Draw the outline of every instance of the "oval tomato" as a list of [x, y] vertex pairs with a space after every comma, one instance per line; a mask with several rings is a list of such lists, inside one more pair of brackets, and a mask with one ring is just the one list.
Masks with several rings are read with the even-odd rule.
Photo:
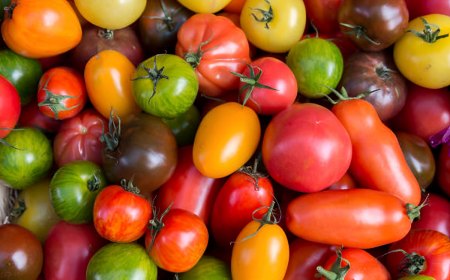
[[179, 4], [180, 3], [187, 8], [196, 13], [208, 13], [212, 14], [217, 12], [223, 9], [226, 5], [230, 3], [231, 0], [178, 0]]
[[202, 174], [208, 177], [217, 178], [228, 176], [240, 168], [249, 160], [256, 150], [259, 143], [261, 131], [260, 123], [257, 114], [251, 109], [236, 102], [227, 102], [213, 108], [203, 117], [197, 130], [193, 145], [193, 160], [196, 167]]
[[[0, 74], [0, 101], [0, 112], [2, 112], [0, 119], [0, 139], [6, 137], [16, 125], [19, 119], [21, 111], [21, 106], [20, 97], [18, 92], [12, 83], [9, 82], [5, 77]], [[1, 145], [1, 139], [0, 142]]]
[[1, 29], [2, 37], [8, 48], [21, 55], [31, 58], [41, 58], [55, 56], [63, 53], [75, 47], [81, 41], [82, 33], [81, 25], [77, 16], [71, 5], [66, 0], [29, 0], [23, 1], [17, 0], [13, 0], [10, 5], [6, 8], [7, 13], [2, 23]]

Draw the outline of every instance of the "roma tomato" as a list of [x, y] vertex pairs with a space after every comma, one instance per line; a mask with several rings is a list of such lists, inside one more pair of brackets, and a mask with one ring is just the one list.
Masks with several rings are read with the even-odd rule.
[[193, 145], [193, 160], [196, 167], [203, 175], [213, 178], [221, 178], [230, 175], [244, 165], [252, 156], [256, 150], [260, 140], [261, 128], [257, 114], [251, 109], [236, 102], [226, 102], [211, 109], [202, 119], [197, 130]]
[[284, 187], [301, 192], [313, 192], [323, 190], [339, 180], [346, 172], [350, 165], [352, 154], [352, 144], [346, 130], [332, 112], [323, 106], [312, 103], [296, 103], [274, 116], [270, 121], [265, 131], [262, 142], [262, 159], [269, 175]]
[[187, 8], [196, 13], [208, 13], [212, 14], [218, 12], [223, 9], [226, 5], [230, 3], [231, 0], [179, 0], [177, 1]]
[[250, 61], [250, 53], [248, 41], [244, 32], [229, 19], [223, 16], [219, 16], [212, 14], [195, 14], [182, 24], [177, 34], [177, 41], [175, 52], [178, 56], [183, 57], [196, 71], [199, 82], [199, 89], [200, 93], [210, 96], [216, 96], [223, 95], [226, 91], [238, 89], [239, 84], [239, 79], [231, 71], [241, 73]]
[[75, 6], [80, 13], [86, 20], [94, 25], [102, 28], [114, 30], [124, 28], [135, 22], [141, 15], [145, 8], [147, 1], [143, 0], [122, 0], [106, 1], [102, 0], [98, 1], [82, 0], [75, 0]]
[[58, 67], [54, 67], [44, 72], [38, 84], [37, 99], [39, 110], [46, 116], [56, 119], [67, 119], [73, 117], [83, 110], [88, 98], [87, 97], [86, 89], [83, 76], [73, 68], [62, 66]]
[[[5, 77], [0, 74], [0, 101], [0, 110], [2, 113], [0, 119], [0, 139], [5, 138], [11, 131], [16, 125], [19, 119], [21, 112], [21, 106], [20, 97], [18, 92], [12, 83], [9, 82]], [[1, 145], [1, 139], [0, 142]]]
[[93, 223], [98, 233], [104, 238], [112, 242], [127, 243], [135, 241], [144, 235], [152, 214], [152, 209], [149, 201], [145, 198], [139, 195], [139, 189], [133, 186], [131, 181], [124, 186], [110, 185], [101, 190], [95, 199], [93, 210]]
[[132, 91], [132, 76], [135, 70], [135, 66], [131, 62], [125, 55], [115, 50], [103, 50], [98, 53], [89, 59], [85, 66], [84, 75], [88, 96], [90, 101], [95, 109], [106, 118], [108, 118], [113, 110], [118, 116], [122, 118], [141, 111], [134, 99]]
[[240, 14], [240, 26], [245, 33], [248, 39], [253, 45], [262, 50], [273, 53], [286, 53], [302, 37], [306, 24], [306, 12], [304, 2], [296, 0], [246, 0]]
[[450, 31], [450, 16], [441, 14], [429, 14], [422, 17], [413, 19], [409, 22], [408, 27], [409, 32], [405, 32], [395, 43], [393, 50], [394, 60], [399, 70], [407, 79], [415, 84], [426, 88], [435, 89], [442, 88], [450, 85], [450, 78], [447, 74], [450, 70], [450, 37], [447, 36]]
[[184, 209], [172, 209], [168, 208], [159, 216], [155, 216], [150, 223], [152, 227], [146, 231], [145, 238], [145, 246], [151, 258], [157, 266], [167, 271], [176, 273], [185, 272], [189, 270], [197, 264], [207, 248], [209, 235], [205, 224], [200, 217]]
[[72, 6], [66, 0], [28, 0], [24, 1], [14, 0], [5, 8], [6, 12], [1, 28], [2, 37], [8, 48], [21, 55], [31, 58], [41, 58], [55, 56], [68, 51], [73, 48], [81, 41], [82, 31], [79, 20]]
[[370, 189], [355, 188], [344, 190], [328, 190], [300, 195], [289, 202], [286, 212], [286, 225], [290, 232], [299, 237], [310, 241], [334, 245], [338, 244], [347, 247], [366, 249], [385, 245], [400, 240], [410, 231], [412, 219], [416, 217], [419, 208], [407, 205], [397, 197], [389, 193]]

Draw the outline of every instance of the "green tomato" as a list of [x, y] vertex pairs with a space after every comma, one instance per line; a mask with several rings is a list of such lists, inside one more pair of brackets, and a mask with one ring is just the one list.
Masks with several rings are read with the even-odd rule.
[[435, 278], [430, 276], [422, 275], [414, 275], [410, 276], [406, 276], [398, 279], [399, 280], [435, 280]]
[[10, 188], [21, 190], [28, 187], [44, 178], [49, 172], [53, 163], [53, 155], [51, 143], [44, 133], [35, 128], [20, 128], [12, 131], [4, 139], [5, 144], [0, 142], [0, 180], [4, 181]]
[[343, 71], [343, 57], [341, 51], [333, 42], [320, 38], [306, 38], [297, 42], [289, 51], [286, 59], [286, 63], [293, 72], [296, 78], [299, 92], [302, 95], [309, 98], [320, 98], [330, 93], [338, 84], [341, 78]]
[[57, 215], [64, 221], [77, 224], [91, 222], [93, 217], [93, 205], [96, 197], [100, 190], [106, 186], [106, 180], [102, 170], [98, 165], [89, 161], [81, 160], [79, 161], [73, 161], [66, 164], [59, 168], [53, 175], [50, 182], [50, 194], [51, 202]]
[[157, 266], [150, 258], [146, 251], [142, 246], [135, 243], [109, 243], [103, 247], [93, 255], [88, 264], [86, 274], [86, 280], [136, 280], [140, 279], [153, 280], [157, 280]]
[[138, 65], [132, 78], [133, 94], [138, 105], [145, 112], [161, 118], [174, 118], [187, 111], [193, 104], [197, 96], [199, 84], [195, 70], [185, 60], [178, 56], [171, 54], [158, 54], [145, 60]]
[[178, 146], [183, 146], [193, 144], [194, 138], [201, 119], [200, 113], [196, 106], [192, 105], [186, 112], [182, 113], [174, 118], [170, 119], [162, 119], [170, 128], [176, 139]]
[[223, 261], [219, 259], [212, 256], [204, 255], [194, 267], [188, 271], [183, 273], [179, 274], [179, 279], [182, 280], [231, 280], [231, 271], [229, 265]]

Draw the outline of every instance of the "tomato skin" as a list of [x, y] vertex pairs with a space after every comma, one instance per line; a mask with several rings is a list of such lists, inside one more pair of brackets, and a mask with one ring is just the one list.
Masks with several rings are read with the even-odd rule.
[[7, 80], [3, 75], [0, 75], [0, 101], [0, 112], [2, 112], [0, 119], [0, 139], [6, 137], [16, 125], [19, 119], [21, 112], [21, 108], [20, 97], [18, 92], [12, 83]]
[[203, 175], [213, 178], [221, 178], [230, 175], [241, 167], [249, 160], [256, 150], [260, 140], [261, 128], [257, 114], [251, 109], [236, 102], [226, 102], [211, 109], [202, 119], [197, 130], [193, 145], [193, 160], [196, 167]]
[[426, 1], [416, 0], [405, 0], [407, 5], [410, 17], [411, 20], [417, 18], [415, 17], [424, 16], [430, 14], [437, 14], [435, 13], [444, 14], [450, 16], [450, 1], [430, 0]]
[[429, 229], [438, 231], [450, 237], [450, 201], [445, 197], [438, 194], [432, 193], [428, 193], [426, 196], [426, 203], [424, 207], [420, 210], [420, 216], [419, 220], [414, 221], [412, 225], [412, 229]]
[[437, 172], [437, 180], [439, 188], [449, 197], [450, 197], [450, 144], [446, 144], [441, 146], [441, 148], [438, 155]]
[[208, 13], [212, 14], [218, 12], [223, 9], [226, 5], [230, 3], [231, 0], [182, 0], [178, 0], [178, 2], [187, 8], [196, 13]]
[[349, 134], [352, 142], [352, 158], [350, 168], [350, 173], [360, 186], [388, 192], [395, 195], [406, 203], [410, 203], [414, 205], [418, 205], [421, 198], [421, 190], [418, 182], [408, 165], [396, 136], [392, 130], [381, 121], [373, 105], [367, 101], [362, 99], [352, 99], [338, 102], [332, 109], [333, 112], [343, 125]]
[[199, 92], [208, 96], [216, 96], [223, 95], [226, 91], [238, 89], [239, 83], [239, 78], [229, 72], [231, 71], [241, 73], [250, 61], [250, 55], [249, 44], [244, 32], [229, 19], [223, 16], [217, 16], [213, 14], [195, 14], [188, 19], [181, 25], [177, 34], [178, 39], [175, 48], [175, 53], [179, 56], [185, 58], [195, 69], [199, 82]]
[[22, 107], [21, 113], [19, 118], [18, 125], [22, 127], [33, 127], [38, 129], [48, 135], [55, 135], [58, 131], [60, 127], [62, 121], [51, 118], [45, 115], [40, 111], [38, 106], [36, 100], [32, 100], [31, 102]]
[[27, 0], [25, 1], [13, 0], [9, 7], [11, 15], [5, 17], [2, 23], [1, 30], [4, 41], [8, 47], [15, 52], [26, 57], [33, 58], [41, 58], [54, 56], [65, 52], [73, 48], [81, 41], [82, 33], [81, 25], [75, 12], [70, 4], [64, 0]]
[[339, 31], [339, 24], [337, 18], [338, 11], [341, 4], [343, 0], [304, 0], [305, 7], [306, 11], [310, 24], [314, 26], [318, 31], [319, 33], [326, 34], [332, 34]]
[[344, 246], [364, 249], [373, 248], [391, 243], [401, 239], [411, 230], [411, 221], [407, 214], [405, 203], [395, 196], [385, 192], [369, 189], [355, 188], [344, 190], [327, 190], [301, 195], [289, 202], [286, 212], [286, 225], [290, 232], [299, 237], [310, 241], [334, 245], [338, 244]]
[[144, 235], [147, 226], [152, 214], [150, 202], [143, 197], [121, 186], [115, 185], [110, 185], [101, 190], [95, 199], [93, 210], [93, 223], [98, 233], [104, 238], [112, 242], [127, 243], [135, 241]]

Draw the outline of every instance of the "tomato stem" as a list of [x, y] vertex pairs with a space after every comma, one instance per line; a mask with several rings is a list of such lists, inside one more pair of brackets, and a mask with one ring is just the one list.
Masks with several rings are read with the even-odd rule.
[[11, 211], [9, 215], [9, 217], [14, 218], [19, 218], [25, 211], [27, 209], [25, 201], [22, 199], [18, 199], [17, 202], [17, 206], [14, 207]]
[[102, 38], [108, 40], [112, 40], [114, 37], [114, 31], [110, 29], [99, 29], [98, 31], [98, 35]]
[[255, 157], [253, 164], [253, 166], [245, 166], [239, 169], [239, 172], [241, 172], [249, 176], [253, 181], [254, 187], [257, 192], [259, 189], [259, 178], [263, 178], [268, 176], [258, 171], [258, 166], [260, 162], [262, 157], [261, 153], [257, 153], [259, 154]]
[[[150, 251], [154, 243], [158, 233], [159, 233], [164, 226], [163, 219], [167, 214], [170, 210], [173, 204], [173, 202], [170, 203], [170, 204], [158, 218], [158, 213], [157, 208], [153, 207], [154, 218], [149, 221], [150, 226], [151, 240], [151, 241], [148, 247], [148, 251]], [[155, 205], [155, 202], [151, 204]]]
[[361, 99], [368, 96], [370, 94], [379, 90], [379, 89], [363, 92], [357, 95], [358, 96], [350, 97], [348, 94], [348, 93], [344, 87], [341, 88], [341, 91], [337, 91], [336, 89], [326, 86], [324, 87], [327, 87], [329, 89], [336, 95], [337, 99], [337, 100], [332, 99], [329, 95], [325, 95], [329, 102], [335, 105], [336, 104], [342, 101], [356, 99]]
[[[449, 36], [449, 34], [447, 34], [439, 35], [440, 31], [440, 29], [438, 25], [428, 23], [428, 22], [425, 18], [421, 17], [421, 21], [422, 21], [424, 25], [424, 29], [420, 32], [415, 30], [407, 30], [407, 32], [411, 32], [412, 33], [416, 36], [429, 43], [433, 43], [440, 39], [445, 38]], [[435, 30], [432, 29], [434, 28]]]
[[184, 7], [180, 7], [172, 14], [169, 13], [167, 8], [163, 0], [158, 1], [160, 2], [161, 11], [162, 11], [164, 15], [163, 17], [157, 16], [143, 16], [143, 18], [153, 19], [157, 20], [161, 20], [167, 27], [168, 31], [172, 32], [173, 31], [175, 30], [175, 25], [173, 17], [173, 15], [175, 15]]
[[[105, 149], [109, 151], [115, 151], [119, 145], [119, 141], [121, 133], [121, 121], [120, 117], [116, 114], [114, 110], [111, 110], [108, 125], [109, 128], [107, 133], [106, 131], [105, 133], [104, 126], [103, 127], [102, 135], [100, 137], [100, 141], [106, 145]], [[117, 119], [117, 123], [116, 125], [116, 121]]]
[[400, 249], [391, 250], [381, 256], [383, 257], [388, 254], [397, 253], [402, 253], [404, 256], [400, 263], [399, 272], [402, 276], [405, 275], [417, 275], [422, 272], [425, 268], [426, 261], [425, 257], [422, 256], [414, 252], [410, 253], [409, 253], [403, 249], [399, 248]]
[[[330, 269], [331, 270], [327, 270], [321, 266], [317, 266], [316, 269], [319, 275], [324, 277], [328, 280], [344, 280], [346, 275], [348, 272], [350, 268], [350, 262], [342, 257], [342, 254], [341, 249], [337, 249], [339, 250], [336, 250], [337, 258]], [[341, 264], [343, 260], [347, 264], [343, 267], [341, 267]]]
[[147, 75], [137, 77], [132, 79], [132, 81], [143, 79], [151, 79], [151, 80], [153, 84], [153, 90], [151, 95], [149, 98], [148, 103], [156, 93], [157, 86], [158, 82], [162, 79], [166, 79], [169, 80], [169, 77], [163, 74], [163, 73], [165, 66], [162, 67], [158, 69], [156, 59], [158, 55], [154, 55], [154, 63], [153, 68], [149, 68], [142, 64], [138, 67], [142, 67], [147, 73]]
[[87, 181], [87, 185], [88, 189], [90, 192], [94, 192], [99, 190], [101, 186], [101, 182], [99, 176], [96, 174], [95, 174]]
[[65, 95], [61, 95], [55, 94], [49, 90], [47, 86], [51, 79], [51, 78], [47, 79], [42, 89], [44, 90], [45, 94], [45, 99], [37, 104], [40, 107], [47, 107], [54, 113], [55, 117], [55, 119], [59, 120], [59, 113], [62, 111], [66, 111], [74, 109], [81, 105], [82, 104], [77, 104], [73, 106], [68, 107], [64, 105], [65, 100], [69, 99], [76, 98], [75, 96]]
[[380, 45], [381, 43], [377, 41], [374, 40], [367, 35], [367, 31], [365, 27], [362, 26], [345, 23], [338, 23], [341, 25], [350, 29], [349, 31], [346, 31], [343, 33], [353, 35], [358, 39], [362, 37], [363, 38], [369, 42], [374, 45]]
[[190, 64], [192, 68], [196, 69], [200, 63], [202, 57], [204, 53], [204, 52], [202, 49], [202, 47], [209, 43], [210, 40], [206, 40], [206, 41], [200, 43], [196, 52], [189, 52], [185, 54], [184, 59]]
[[251, 13], [252, 17], [258, 22], [261, 22], [265, 24], [265, 28], [268, 29], [270, 29], [268, 24], [273, 20], [274, 16], [272, 7], [269, 1], [270, 0], [265, 0], [265, 1], [269, 6], [268, 10], [266, 10], [259, 8], [252, 8], [252, 10], [259, 12], [261, 15], [262, 16], [258, 18], [258, 17], [255, 13]]
[[3, 9], [6, 14], [9, 20], [10, 19], [12, 18], [13, 11], [17, 4], [15, 3], [10, 3], [10, 4], [4, 7], [4, 9]]
[[140, 189], [132, 183], [133, 179], [133, 177], [131, 180], [127, 181], [126, 179], [122, 179], [120, 182], [120, 184], [125, 190], [134, 194], [140, 194]]

